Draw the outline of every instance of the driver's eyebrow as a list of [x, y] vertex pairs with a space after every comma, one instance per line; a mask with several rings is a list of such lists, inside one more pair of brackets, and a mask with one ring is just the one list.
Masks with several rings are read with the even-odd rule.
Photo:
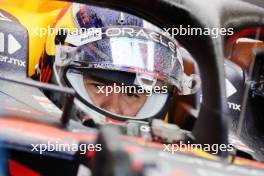
[[[115, 82], [101, 78], [91, 75], [87, 74], [85, 76], [86, 81], [87, 79], [90, 80], [94, 81], [100, 84], [109, 85], [116, 83], [116, 84], [120, 86], [123, 84], [121, 83]], [[140, 87], [138, 85], [134, 85], [137, 91]], [[129, 86], [125, 84], [124, 84], [124, 86]]]
[[[85, 80], [89, 80], [99, 83], [97, 84], [110, 85], [115, 83], [119, 86], [123, 85], [121, 84], [123, 83], [115, 82], [110, 80], [104, 79], [100, 77], [95, 76], [88, 73], [87, 74], [86, 72], [84, 76]], [[139, 89], [141, 89], [140, 86], [136, 85], [131, 85], [134, 86], [135, 86], [136, 91]], [[125, 86], [132, 86], [130, 85], [122, 84]]]
[[85, 76], [85, 79], [89, 79], [96, 82], [108, 85], [111, 84], [115, 83], [112, 81], [111, 81], [101, 78], [88, 74], [85, 74], [84, 78]]

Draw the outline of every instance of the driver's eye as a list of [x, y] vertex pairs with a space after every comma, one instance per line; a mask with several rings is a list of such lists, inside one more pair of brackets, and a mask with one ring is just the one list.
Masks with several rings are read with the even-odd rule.
[[131, 97], [139, 98], [139, 95], [131, 93], [127, 93], [126, 96]]
[[92, 83], [91, 85], [95, 87], [97, 89], [99, 89], [99, 87], [103, 87], [104, 85], [96, 83]]
[[105, 84], [104, 84], [97, 82], [87, 82], [87, 84], [86, 85], [92, 88], [93, 88], [93, 90], [97, 91], [101, 90], [105, 91]]

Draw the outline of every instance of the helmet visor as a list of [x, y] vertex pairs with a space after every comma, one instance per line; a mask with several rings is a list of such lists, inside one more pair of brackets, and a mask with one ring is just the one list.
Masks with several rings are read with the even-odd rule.
[[83, 68], [88, 68], [110, 70], [122, 71], [136, 73], [143, 73], [175, 86], [181, 91], [183, 86], [183, 71], [182, 58], [176, 44], [175, 40], [156, 32], [147, 29], [134, 27], [128, 27], [124, 28], [120, 27], [114, 27], [110, 28], [100, 28], [94, 29], [87, 34], [81, 36], [76, 43], [76, 37], [72, 43], [71, 39], [73, 37], [67, 37], [66, 42], [70, 44], [81, 45], [73, 48], [66, 46], [61, 46], [59, 50], [60, 56], [64, 58], [59, 58], [56, 60], [63, 60], [66, 62], [75, 61], [74, 65], [78, 65]]
[[[176, 86], [180, 92], [182, 90], [183, 78], [183, 71], [182, 58], [175, 40], [172, 39], [157, 32], [142, 28], [136, 27], [112, 27], [110, 28], [95, 28], [81, 34], [76, 37], [69, 35], [66, 39], [66, 45], [58, 46], [55, 62], [56, 66], [68, 66], [66, 73], [66, 80], [77, 92], [81, 99], [98, 112], [103, 113], [107, 116], [115, 117], [118, 119], [127, 119], [131, 118], [138, 119], [146, 119], [164, 115], [164, 110], [167, 109], [166, 104], [167, 103], [171, 86]], [[115, 77], [111, 72], [118, 72], [121, 77]], [[134, 75], [134, 77], [129, 76], [122, 80], [127, 73]], [[98, 72], [98, 70], [105, 71], [104, 74]]]

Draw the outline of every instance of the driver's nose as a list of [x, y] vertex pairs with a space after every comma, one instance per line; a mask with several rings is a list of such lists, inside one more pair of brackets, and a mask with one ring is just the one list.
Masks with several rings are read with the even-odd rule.
[[117, 93], [112, 93], [114, 92], [110, 93], [107, 97], [106, 95], [102, 103], [101, 108], [105, 109], [106, 110], [119, 115], [123, 115], [122, 112], [121, 108], [119, 104], [120, 103], [119, 98], [120, 100], [120, 95]]

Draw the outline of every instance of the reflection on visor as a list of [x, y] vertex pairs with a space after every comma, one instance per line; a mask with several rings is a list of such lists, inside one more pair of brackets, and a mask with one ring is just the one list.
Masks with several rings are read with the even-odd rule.
[[181, 90], [182, 86], [183, 72], [182, 59], [174, 41], [156, 32], [155, 32], [141, 28], [107, 28], [102, 30], [100, 39], [77, 47], [71, 51], [62, 47], [62, 51], [69, 53], [65, 54], [60, 54], [64, 56], [63, 60], [71, 60], [79, 63], [82, 67], [100, 69], [115, 70], [138, 73], [143, 73], [151, 75], [161, 80], [176, 86]]

